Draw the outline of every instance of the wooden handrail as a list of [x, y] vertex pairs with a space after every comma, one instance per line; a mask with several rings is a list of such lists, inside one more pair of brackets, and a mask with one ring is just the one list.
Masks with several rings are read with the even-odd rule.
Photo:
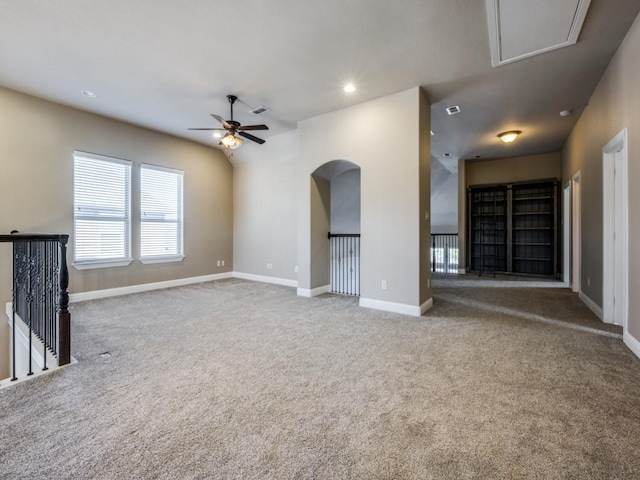
[[333, 234], [329, 232], [328, 234], [328, 238], [335, 238], [344, 237], [353, 238], [357, 238], [361, 237], [361, 234]]

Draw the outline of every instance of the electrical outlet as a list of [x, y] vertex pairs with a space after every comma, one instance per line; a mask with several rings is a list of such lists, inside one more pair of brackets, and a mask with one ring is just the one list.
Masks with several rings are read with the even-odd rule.
[[217, 262], [217, 267], [220, 267], [221, 266], [221, 262], [219, 259]]
[[428, 279], [427, 282], [427, 287], [430, 288], [431, 288], [430, 281], [430, 279]]
[[225, 262], [223, 259], [221, 262], [221, 266], [225, 266]]
[[298, 273], [299, 270], [297, 264], [294, 268], [294, 272], [297, 273]]
[[382, 280], [381, 283], [381, 289], [383, 290], [387, 290], [387, 282], [386, 280]]

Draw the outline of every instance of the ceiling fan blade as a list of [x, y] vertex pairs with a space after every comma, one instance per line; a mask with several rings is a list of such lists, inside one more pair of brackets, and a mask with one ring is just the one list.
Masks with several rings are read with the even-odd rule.
[[214, 130], [227, 130], [223, 128], [188, 128], [188, 130], [205, 130], [209, 131]]
[[239, 130], [249, 131], [252, 130], [269, 130], [268, 126], [262, 124], [260, 125], [252, 125], [242, 126], [237, 129]]
[[210, 115], [217, 120], [223, 125], [225, 129], [230, 129], [231, 127], [231, 125], [223, 118], [217, 115], [213, 114]]
[[238, 135], [253, 141], [259, 144], [264, 144], [265, 142], [265, 140], [261, 139], [250, 134], [246, 133], [242, 131], [240, 131], [236, 133], [238, 134]]

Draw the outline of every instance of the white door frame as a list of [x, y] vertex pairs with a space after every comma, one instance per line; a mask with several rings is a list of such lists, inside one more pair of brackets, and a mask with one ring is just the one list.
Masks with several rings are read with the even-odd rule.
[[571, 195], [572, 191], [571, 186], [571, 181], [569, 181], [563, 190], [563, 214], [562, 218], [563, 234], [563, 281], [567, 287], [571, 287], [571, 217]]
[[571, 216], [572, 244], [572, 291], [581, 293], [581, 197], [580, 170], [572, 178], [572, 212]]
[[[623, 332], [627, 332], [628, 310], [628, 163], [628, 134], [625, 126], [603, 149], [603, 321], [607, 323], [614, 323], [623, 326]], [[616, 198], [620, 204], [616, 204]]]

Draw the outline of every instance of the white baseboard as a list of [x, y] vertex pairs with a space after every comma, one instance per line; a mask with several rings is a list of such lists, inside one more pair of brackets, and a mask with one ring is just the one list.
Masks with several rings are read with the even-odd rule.
[[224, 273], [177, 279], [165, 281], [114, 288], [70, 294], [70, 303], [105, 298], [161, 289], [174, 287], [223, 279], [232, 278], [233, 272], [226, 272]]
[[430, 299], [421, 306], [417, 306], [392, 302], [378, 300], [365, 298], [360, 298], [358, 306], [379, 310], [413, 316], [421, 316], [423, 312], [430, 307], [432, 303], [432, 299]]
[[597, 305], [594, 301], [587, 296], [581, 291], [579, 295], [580, 300], [601, 320], [603, 320], [603, 312], [602, 308]]
[[433, 298], [429, 298], [426, 302], [423, 303], [420, 307], [421, 314], [423, 314], [433, 306]]
[[285, 279], [274, 277], [258, 275], [239, 272], [233, 272], [232, 275], [234, 278], [238, 278], [247, 280], [260, 282], [279, 285], [291, 287], [298, 287], [298, 281], [296, 280]]
[[635, 338], [628, 332], [624, 332], [623, 336], [623, 340], [624, 342], [627, 346], [636, 356], [640, 358], [640, 341], [639, 341]]
[[297, 288], [297, 295], [300, 296], [309, 298], [317, 296], [323, 294], [328, 293], [332, 290], [330, 285], [327, 285], [319, 287], [313, 289], [309, 289]]
[[466, 274], [466, 269], [462, 268], [463, 269], [458, 269], [458, 274], [462, 275]]

